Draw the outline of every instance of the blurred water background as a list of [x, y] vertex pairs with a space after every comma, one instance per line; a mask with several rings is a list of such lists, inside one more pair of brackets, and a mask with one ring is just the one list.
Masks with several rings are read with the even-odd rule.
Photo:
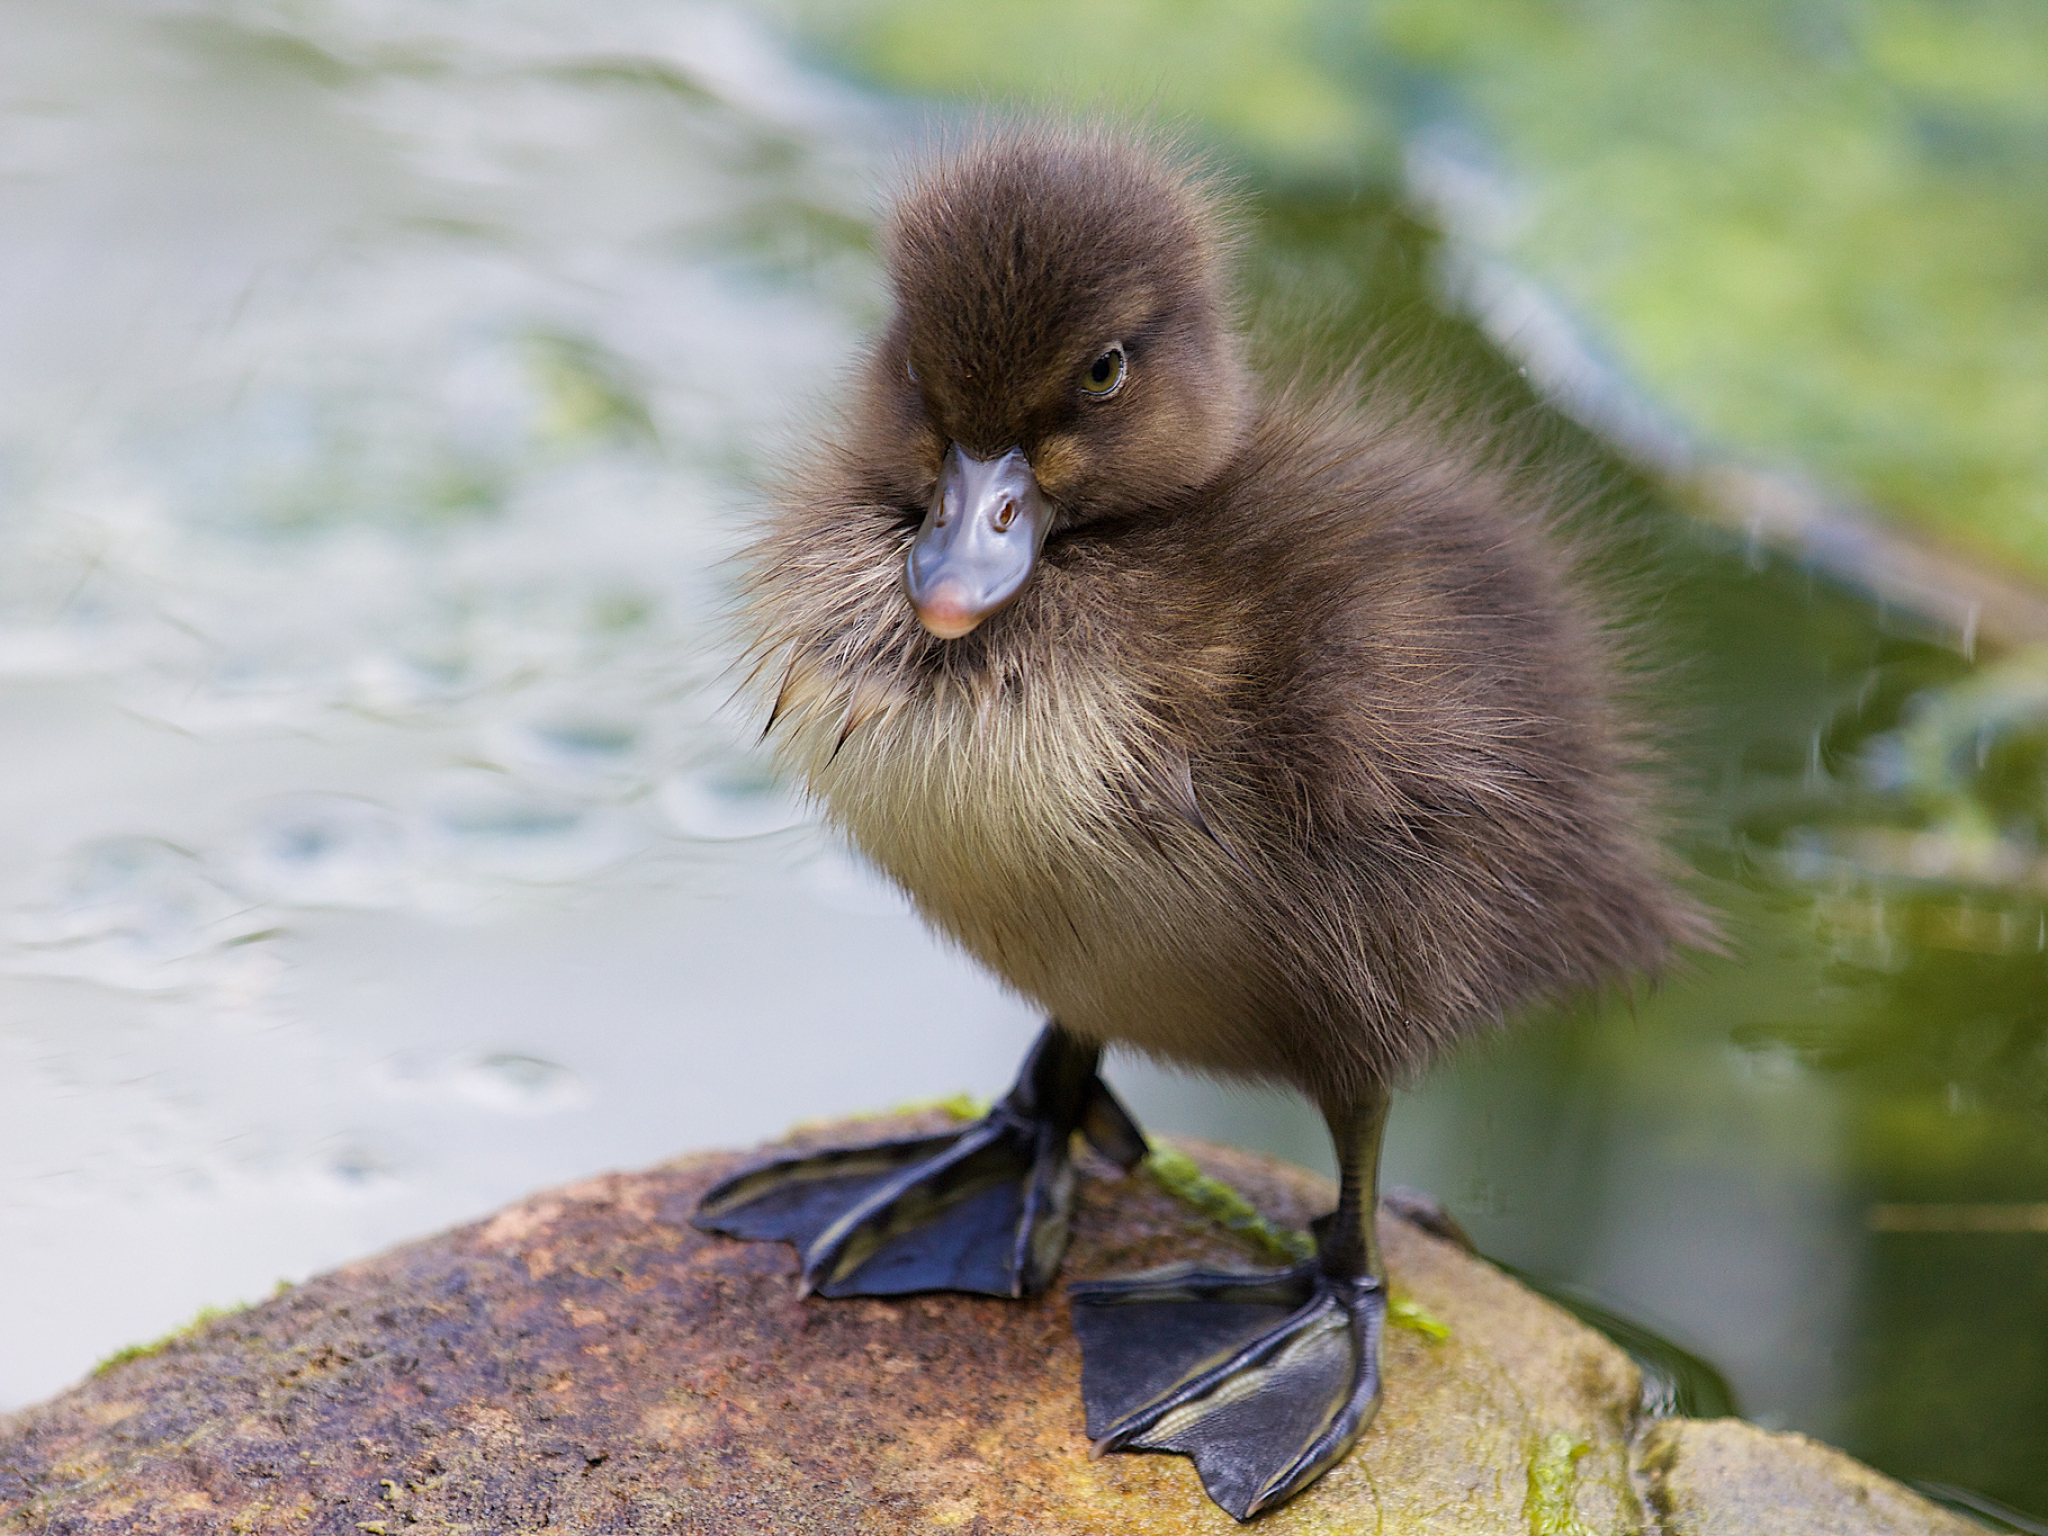
[[[2048, 573], [2048, 18], [2033, 6], [1932, 0], [1695, 7], [1664, 0], [1337, 5], [797, 3], [769, 12], [636, 0], [577, 7], [516, 0], [6, 0], [0, 11], [0, 937], [0, 1407], [54, 1392], [113, 1348], [552, 1181], [771, 1135], [792, 1121], [1005, 1085], [1037, 1021], [944, 950], [766, 775], [731, 696], [726, 566], [770, 476], [881, 309], [870, 223], [896, 157], [981, 100], [1125, 101], [1174, 121], [1241, 175], [1251, 226], [1247, 288], [1274, 366], [1347, 362], [1367, 340], [1484, 397], [1551, 412], [1555, 451], [1609, 462], [1632, 589], [1660, 639], [1675, 769], [1693, 792], [1684, 848], [1734, 947], [1638, 1004], [1581, 1009], [1445, 1065], [1399, 1104], [1391, 1176], [1438, 1192], [1491, 1254], [1712, 1361], [1749, 1417], [1829, 1438], [1897, 1475], [2044, 1512], [2048, 1507], [2048, 609], [2032, 585]], [[1222, 1136], [1327, 1166], [1320, 1130], [1300, 1106], [1116, 1061], [1112, 1075], [1152, 1129]]]

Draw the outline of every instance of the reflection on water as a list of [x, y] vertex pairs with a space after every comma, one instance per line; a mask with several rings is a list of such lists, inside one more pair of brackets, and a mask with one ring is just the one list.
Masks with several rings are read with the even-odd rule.
[[[888, 125], [861, 101], [800, 74], [732, 13], [671, 6], [125, 5], [47, 1], [13, 7], [0, 60], [0, 207], [15, 238], [0, 255], [0, 724], [11, 749], [0, 940], [0, 1246], [15, 1255], [0, 1316], [0, 1402], [52, 1391], [110, 1348], [216, 1304], [594, 1168], [762, 1136], [791, 1121], [1006, 1082], [1034, 1020], [921, 934], [898, 896], [816, 832], [729, 719], [722, 567], [784, 433], [829, 383], [876, 301], [865, 219]], [[2048, 1509], [2048, 1332], [2048, 975], [2048, 666], [2028, 655], [1974, 663], [1922, 627], [1688, 523], [1633, 484], [1627, 573], [1661, 633], [1673, 759], [1699, 791], [1684, 841], [1734, 950], [1635, 1003], [1594, 1006], [1468, 1054], [1407, 1095], [1395, 1120], [1392, 1176], [1440, 1193], [1487, 1249], [1712, 1361], [1749, 1414], [1832, 1438], [1893, 1471]], [[1439, 312], [1435, 237], [1386, 202], [1295, 194], [1263, 209], [1252, 281], [1269, 323], [1330, 358], [1386, 334], [1495, 391], [1524, 387], [1474, 328]], [[1284, 1095], [1235, 1093], [1119, 1062], [1117, 1077], [1146, 1119], [1326, 1162], [1319, 1129]]]

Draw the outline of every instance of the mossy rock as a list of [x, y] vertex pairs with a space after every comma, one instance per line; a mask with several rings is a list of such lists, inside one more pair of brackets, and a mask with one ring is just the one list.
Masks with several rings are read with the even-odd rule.
[[[791, 1249], [698, 1234], [686, 1220], [703, 1190], [747, 1159], [710, 1154], [540, 1194], [485, 1221], [357, 1263], [114, 1364], [57, 1399], [0, 1421], [0, 1532], [25, 1532], [611, 1532], [1203, 1533], [1238, 1528], [1206, 1500], [1187, 1460], [1152, 1454], [1088, 1459], [1079, 1390], [1080, 1356], [1059, 1294], [1024, 1303], [945, 1295], [886, 1301], [799, 1300]], [[1396, 1294], [1424, 1324], [1387, 1331], [1385, 1406], [1351, 1457], [1304, 1496], [1258, 1522], [1268, 1532], [1442, 1532], [1574, 1536], [1644, 1528], [1631, 1466], [1639, 1387], [1633, 1364], [1607, 1341], [1457, 1247], [1383, 1215], [1380, 1225]], [[1097, 1277], [1186, 1258], [1244, 1266], [1259, 1261], [1239, 1238], [1147, 1176], [1085, 1175], [1066, 1275]], [[1203, 1171], [1236, 1187], [1279, 1228], [1298, 1228], [1331, 1203], [1331, 1187], [1307, 1172], [1249, 1154], [1188, 1142]], [[822, 1128], [800, 1143], [928, 1130], [932, 1119]]]

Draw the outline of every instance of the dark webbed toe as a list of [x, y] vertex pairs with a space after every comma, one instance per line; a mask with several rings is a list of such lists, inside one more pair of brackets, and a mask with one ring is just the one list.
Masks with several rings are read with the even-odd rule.
[[1066, 1246], [1076, 1184], [1070, 1141], [1077, 1130], [1126, 1166], [1143, 1153], [1143, 1139], [1095, 1072], [1096, 1052], [1049, 1028], [1028, 1058], [1016, 1088], [981, 1120], [957, 1132], [786, 1159], [729, 1179], [705, 1195], [692, 1221], [702, 1229], [750, 1240], [790, 1241], [801, 1253], [803, 1290], [831, 1297], [951, 1290], [1011, 1297], [1038, 1294], [1050, 1284]]
[[949, 1134], [856, 1147], [832, 1149], [815, 1155], [782, 1160], [733, 1176], [713, 1188], [700, 1202], [692, 1223], [701, 1229], [751, 1241], [786, 1241], [805, 1248], [844, 1212], [894, 1175], [949, 1149], [959, 1138]]
[[1340, 1460], [1370, 1422], [1380, 1397], [1379, 1350], [1385, 1311], [1384, 1288], [1375, 1280], [1333, 1277], [1313, 1262], [1287, 1270], [1234, 1275], [1181, 1269], [1073, 1287], [1074, 1327], [1083, 1349], [1083, 1393], [1096, 1454], [1127, 1449], [1189, 1454], [1211, 1499], [1241, 1521], [1285, 1501]]
[[911, 1140], [788, 1160], [730, 1180], [707, 1195], [693, 1221], [702, 1229], [748, 1239], [791, 1241], [802, 1255], [802, 1289], [827, 1296], [886, 1295], [949, 1289], [1007, 1296], [1029, 1293], [1034, 1275], [1017, 1264], [1018, 1235], [1033, 1184], [1051, 1184], [1038, 1201], [1041, 1217], [1063, 1218], [1059, 1169], [1036, 1181], [1036, 1158], [1018, 1129], [988, 1118], [954, 1136]]

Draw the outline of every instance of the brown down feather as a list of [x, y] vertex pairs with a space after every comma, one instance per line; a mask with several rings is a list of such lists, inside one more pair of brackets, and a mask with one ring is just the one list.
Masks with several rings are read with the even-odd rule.
[[[1230, 314], [1231, 232], [1213, 187], [1164, 152], [1112, 130], [993, 130], [914, 177], [887, 226], [895, 315], [864, 360], [848, 421], [794, 475], [751, 555], [748, 614], [778, 757], [941, 931], [1083, 1038], [1125, 1043], [1195, 1070], [1290, 1083], [1330, 1107], [1397, 1079], [1528, 1002], [1657, 972], [1679, 946], [1711, 940], [1707, 918], [1670, 883], [1608, 632], [1553, 531], [1577, 494], [1566, 480], [1533, 476], [1504, 443], [1390, 390], [1263, 391], [1246, 368]], [[964, 638], [942, 642], [921, 630], [902, 589], [905, 556], [951, 441], [983, 458], [1022, 445], [1059, 517], [1020, 598]], [[1079, 375], [1113, 341], [1127, 349], [1127, 384], [1108, 400], [1083, 397]]]

